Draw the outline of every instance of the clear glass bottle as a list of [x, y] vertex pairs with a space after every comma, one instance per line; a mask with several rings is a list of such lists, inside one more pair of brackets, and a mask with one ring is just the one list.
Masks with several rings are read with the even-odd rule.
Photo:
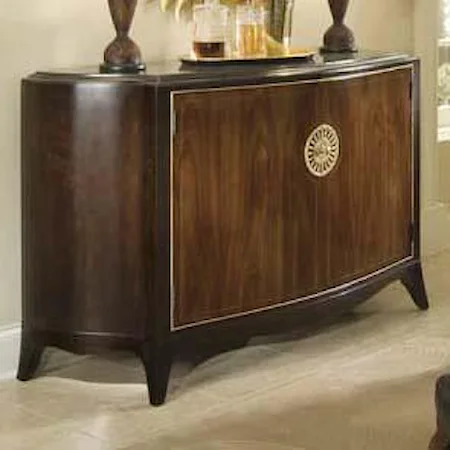
[[224, 5], [220, 4], [220, 0], [205, 0], [204, 4], [194, 6], [193, 11], [193, 52], [195, 57], [200, 58], [224, 58], [226, 54], [228, 29], [228, 17], [229, 13], [228, 8]]

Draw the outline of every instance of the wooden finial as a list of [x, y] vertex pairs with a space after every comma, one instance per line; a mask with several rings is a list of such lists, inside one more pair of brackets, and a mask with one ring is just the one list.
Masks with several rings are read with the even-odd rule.
[[137, 73], [145, 70], [145, 64], [142, 62], [140, 49], [133, 40], [129, 38], [128, 34], [135, 11], [137, 0], [108, 0], [109, 9], [116, 32], [116, 37], [107, 47], [104, 52], [104, 61], [100, 66], [101, 73]]

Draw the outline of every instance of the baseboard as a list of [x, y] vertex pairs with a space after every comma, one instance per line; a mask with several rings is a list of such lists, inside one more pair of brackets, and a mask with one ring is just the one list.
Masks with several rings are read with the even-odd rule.
[[422, 242], [421, 249], [423, 258], [446, 250], [450, 250], [450, 205], [439, 202], [435, 202], [423, 208], [422, 215]]
[[11, 379], [15, 377], [19, 357], [20, 345], [21, 328], [20, 324], [16, 324], [6, 327], [0, 327], [0, 380], [7, 379]]

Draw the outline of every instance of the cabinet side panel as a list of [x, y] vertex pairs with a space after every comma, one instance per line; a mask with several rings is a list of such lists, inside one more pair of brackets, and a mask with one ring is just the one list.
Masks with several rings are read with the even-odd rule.
[[316, 118], [318, 122], [330, 123], [339, 133], [341, 146], [340, 159], [336, 168], [318, 183], [317, 255], [319, 267], [319, 285], [324, 288], [333, 286], [366, 274], [411, 255], [412, 191], [411, 103], [410, 92], [411, 69], [404, 69], [340, 82], [325, 83], [320, 94], [321, 108]]
[[175, 99], [177, 126], [173, 149], [173, 167], [174, 281], [175, 290], [174, 313], [175, 326], [247, 311], [276, 304], [314, 291], [316, 287], [316, 270], [313, 263], [314, 244], [312, 238], [315, 216], [314, 180], [306, 176], [302, 152], [307, 124], [316, 107], [315, 86], [294, 89], [288, 86], [176, 94]]
[[149, 93], [138, 85], [101, 82], [48, 83], [26, 82], [23, 92], [23, 169], [24, 311], [25, 327], [30, 329], [68, 333], [87, 333], [121, 335], [137, 338], [144, 336], [147, 314], [148, 289], [146, 282], [144, 249], [150, 246], [145, 237], [153, 232], [146, 230], [143, 206], [148, 201], [153, 202], [153, 194], [145, 192], [144, 180], [148, 178], [149, 158]]

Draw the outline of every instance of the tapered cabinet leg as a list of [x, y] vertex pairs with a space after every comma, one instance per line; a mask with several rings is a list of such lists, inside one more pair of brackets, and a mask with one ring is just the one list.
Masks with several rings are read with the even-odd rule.
[[26, 381], [32, 378], [36, 371], [39, 365], [44, 347], [34, 341], [30, 335], [26, 333], [22, 333], [21, 339], [21, 343], [19, 365], [17, 375], [17, 379], [22, 381]]
[[155, 406], [162, 405], [165, 401], [172, 362], [173, 357], [170, 345], [162, 345], [149, 342], [142, 345], [141, 358], [145, 369], [150, 403]]
[[417, 263], [407, 269], [401, 279], [402, 283], [408, 291], [412, 298], [414, 302], [420, 309], [424, 310], [428, 309], [429, 305], [424, 283], [422, 272], [421, 264]]

